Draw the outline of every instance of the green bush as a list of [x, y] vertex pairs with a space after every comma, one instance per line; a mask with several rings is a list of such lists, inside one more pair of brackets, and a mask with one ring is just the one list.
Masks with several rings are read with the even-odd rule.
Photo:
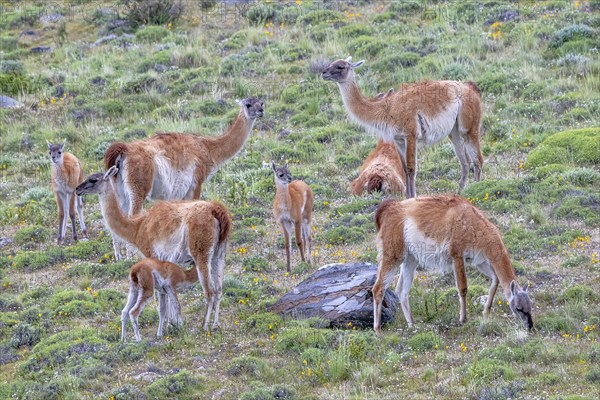
[[336, 11], [320, 9], [321, 10], [314, 10], [307, 13], [298, 18], [298, 22], [305, 25], [314, 26], [324, 23], [330, 24], [344, 20], [344, 15], [341, 13]]
[[588, 304], [596, 302], [598, 300], [598, 296], [595, 291], [591, 287], [582, 285], [575, 285], [568, 288], [564, 291], [560, 297], [560, 300], [564, 303], [579, 303]]
[[439, 337], [433, 330], [428, 332], [418, 333], [412, 336], [407, 342], [408, 347], [414, 351], [423, 352], [432, 350], [437, 348], [441, 346], [443, 342], [441, 337]]
[[333, 245], [341, 245], [354, 243], [358, 243], [363, 241], [366, 235], [364, 229], [359, 227], [352, 227], [338, 226], [340, 227], [329, 228], [323, 235], [323, 240], [327, 243]]
[[32, 252], [28, 251], [26, 252], [22, 252], [16, 255], [13, 260], [13, 264], [16, 269], [27, 272], [35, 271], [46, 267], [50, 266], [50, 257], [46, 253], [42, 252]]
[[348, 48], [351, 53], [358, 59], [362, 57], [369, 58], [377, 56], [378, 53], [385, 48], [386, 44], [382, 41], [376, 37], [364, 35], [355, 38], [351, 40], [348, 44]]
[[501, 379], [505, 381], [509, 381], [516, 378], [516, 373], [509, 365], [497, 360], [491, 359], [481, 359], [479, 360], [475, 360], [473, 364], [467, 369], [469, 379], [480, 382], [491, 383]]
[[111, 398], [115, 400], [146, 400], [146, 396], [140, 389], [135, 386], [131, 384], [124, 384], [124, 385], [105, 393], [100, 397], [105, 398]]
[[445, 66], [442, 71], [442, 76], [444, 79], [455, 80], [464, 80], [468, 77], [470, 73], [469, 69], [466, 65], [459, 63], [452, 63]]
[[565, 316], [554, 313], [549, 313], [539, 317], [536, 323], [537, 326], [542, 332], [566, 334], [574, 332], [575, 328], [574, 320]]
[[11, 338], [9, 340], [9, 345], [14, 348], [19, 348], [23, 346], [32, 346], [38, 343], [41, 339], [43, 332], [39, 326], [33, 326], [29, 324], [25, 323], [19, 323], [13, 330]]
[[159, 42], [165, 38], [170, 36], [170, 31], [164, 27], [160, 26], [147, 26], [141, 29], [136, 32], [136, 39], [140, 42], [144, 43], [148, 43]]
[[163, 25], [178, 20], [184, 11], [184, 2], [181, 0], [163, 0], [159, 1], [151, 0], [121, 0], [121, 3], [125, 8], [124, 12], [126, 17], [134, 26], [150, 24], [151, 25]]
[[263, 374], [267, 368], [267, 363], [263, 360], [255, 357], [247, 356], [243, 356], [241, 357], [237, 357], [231, 360], [228, 365], [227, 370], [229, 374], [234, 376], [245, 375], [253, 377], [258, 378]]
[[558, 47], [567, 42], [579, 39], [589, 38], [591, 39], [595, 37], [597, 33], [594, 29], [584, 24], [575, 24], [563, 28], [555, 32], [552, 37], [550, 41], [549, 46], [554, 48]]
[[333, 341], [335, 334], [331, 331], [323, 329], [319, 329], [304, 327], [291, 327], [282, 331], [277, 338], [275, 347], [280, 351], [288, 351], [300, 354], [305, 350], [309, 348], [315, 348], [326, 349]]
[[199, 395], [205, 388], [200, 379], [187, 370], [183, 369], [175, 374], [161, 378], [149, 385], [147, 389], [147, 394], [152, 398], [167, 398], [190, 399], [197, 399]]
[[25, 69], [22, 61], [12, 60], [0, 60], [0, 74], [25, 75]]
[[28, 226], [17, 231], [14, 237], [14, 242], [17, 244], [26, 248], [31, 248], [38, 244], [42, 243], [49, 239], [51, 235], [50, 230], [42, 226], [38, 225], [34, 225], [32, 226]]
[[570, 130], [557, 133], [547, 138], [529, 153], [526, 164], [526, 168], [535, 168], [551, 164], [569, 164], [579, 166], [583, 164], [596, 165], [600, 163], [600, 153], [598, 150], [600, 147], [600, 128], [586, 128], [582, 129]]
[[266, 23], [274, 20], [276, 13], [276, 11], [272, 4], [268, 4], [258, 3], [249, 8], [246, 16], [250, 22], [259, 25], [263, 25]]
[[278, 314], [267, 312], [263, 312], [261, 313], [254, 314], [246, 318], [245, 325], [246, 327], [260, 334], [266, 334], [270, 335], [278, 332], [283, 322], [283, 318]]
[[253, 255], [243, 258], [242, 264], [243, 268], [247, 271], [256, 272], [266, 272], [270, 270], [269, 264], [267, 260], [263, 257], [258, 255]]

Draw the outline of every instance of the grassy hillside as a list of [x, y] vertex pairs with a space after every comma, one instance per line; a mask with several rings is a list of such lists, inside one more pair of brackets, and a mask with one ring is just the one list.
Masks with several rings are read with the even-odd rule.
[[[493, 399], [523, 398], [596, 399], [600, 391], [600, 58], [600, 5], [598, 1], [407, 1], [373, 2], [264, 1], [245, 5], [204, 1], [175, 3], [156, 12], [142, 7], [152, 1], [87, 1], [39, 3], [14, 0], [0, 3], [0, 93], [18, 99], [24, 107], [0, 110], [0, 398], [132, 399], [155, 398], [257, 399], [462, 398]], [[272, 218], [271, 205], [275, 191], [272, 173], [263, 163], [270, 160], [289, 160], [292, 174], [310, 184], [315, 194], [314, 255], [317, 264], [361, 260], [376, 262], [373, 214], [382, 197], [352, 198], [348, 187], [376, 139], [348, 120], [336, 85], [318, 76], [328, 60], [350, 56], [367, 61], [356, 73], [363, 92], [371, 96], [402, 83], [426, 79], [474, 80], [481, 87], [485, 111], [483, 121], [484, 181], [468, 184], [464, 192], [501, 230], [522, 284], [530, 282], [537, 332], [527, 335], [515, 322], [501, 293], [488, 321], [482, 321], [479, 297], [487, 293], [488, 281], [475, 271], [469, 271], [469, 322], [458, 326], [458, 300], [452, 277], [419, 272], [410, 297], [417, 328], [408, 329], [400, 313], [379, 342], [370, 330], [323, 328], [321, 321], [288, 320], [267, 312], [265, 307], [312, 272], [295, 251], [293, 274], [286, 275], [282, 236]], [[203, 296], [199, 287], [181, 293], [185, 325], [156, 341], [158, 317], [154, 301], [141, 314], [143, 343], [119, 343], [120, 312], [126, 300], [128, 262], [114, 262], [110, 237], [104, 229], [97, 197], [86, 197], [85, 214], [92, 240], [56, 247], [57, 213], [51, 189], [46, 141], [68, 141], [67, 148], [81, 159], [87, 173], [101, 170], [103, 151], [115, 140], [131, 141], [161, 131], [184, 131], [207, 135], [220, 134], [239, 111], [235, 98], [257, 95], [265, 100], [265, 117], [258, 121], [244, 149], [204, 187], [203, 198], [224, 201], [234, 216], [234, 231], [227, 257], [220, 331], [207, 334], [202, 329]], [[449, 140], [419, 152], [417, 194], [456, 192], [460, 170]]]

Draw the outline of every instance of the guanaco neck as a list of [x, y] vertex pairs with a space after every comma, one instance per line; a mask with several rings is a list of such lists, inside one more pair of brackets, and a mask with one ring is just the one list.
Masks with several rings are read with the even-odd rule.
[[193, 267], [187, 270], [185, 270], [185, 279], [184, 284], [192, 284], [197, 282], [198, 280], [198, 273], [197, 269], [194, 265]]
[[291, 197], [289, 191], [289, 183], [284, 183], [276, 179], [276, 195], [278, 202], [280, 208], [283, 207], [289, 211], [291, 201]]
[[362, 94], [354, 76], [344, 82], [340, 82], [338, 83], [344, 105], [353, 118], [361, 122], [369, 124], [374, 124], [378, 122], [378, 114], [377, 110], [380, 104], [372, 101], [364, 96]]
[[241, 149], [247, 140], [251, 132], [255, 120], [253, 119], [248, 120], [245, 115], [243, 110], [240, 110], [240, 112], [234, 121], [228, 129], [223, 135], [213, 138], [207, 138], [207, 145], [214, 164], [219, 165], [224, 163], [236, 155]]
[[505, 294], [506, 299], [510, 300], [512, 297], [512, 293], [510, 287], [511, 282], [516, 279], [516, 275], [509, 256], [507, 251], [504, 247], [499, 254], [491, 254], [487, 255], [491, 265], [496, 274], [503, 289]]
[[106, 190], [100, 194], [100, 201], [101, 211], [111, 231], [122, 238], [136, 245], [136, 235], [142, 220], [139, 216], [131, 219], [124, 215], [120, 207], [112, 181], [113, 180], [109, 180], [107, 190]]

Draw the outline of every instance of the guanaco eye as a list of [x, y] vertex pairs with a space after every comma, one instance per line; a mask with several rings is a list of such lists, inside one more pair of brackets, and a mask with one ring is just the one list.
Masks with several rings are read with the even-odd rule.
[[247, 104], [246, 107], [249, 108], [252, 106], [249, 104]]

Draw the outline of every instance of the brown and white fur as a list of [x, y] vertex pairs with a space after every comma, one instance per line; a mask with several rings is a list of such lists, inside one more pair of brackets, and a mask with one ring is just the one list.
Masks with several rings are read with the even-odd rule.
[[207, 301], [207, 308], [204, 320], [204, 329], [207, 330], [211, 313], [214, 309], [213, 329], [218, 326], [219, 307], [222, 295], [223, 272], [227, 242], [230, 234], [232, 223], [227, 209], [219, 203], [211, 201], [189, 201], [157, 202], [148, 211], [132, 217], [126, 216], [120, 208], [111, 177], [119, 171], [114, 165], [105, 174], [99, 173], [93, 174], [76, 188], [77, 195], [90, 194], [99, 194], [102, 215], [113, 236], [132, 244], [141, 253], [145, 256], [175, 263], [186, 264], [194, 263]]
[[[256, 118], [263, 116], [264, 110], [263, 102], [255, 96], [239, 101], [240, 112], [226, 132], [220, 136], [208, 137], [185, 133], [161, 133], [146, 139], [129, 143], [115, 142], [106, 150], [104, 161], [106, 170], [115, 165], [120, 171], [115, 177], [115, 186], [121, 209], [129, 216], [137, 215], [142, 209], [145, 197], [155, 200], [196, 200], [200, 198], [203, 183], [209, 180], [220, 168], [223, 164], [235, 156], [241, 149], [251, 133]], [[115, 243], [115, 258], [121, 259], [121, 243]]]
[[363, 64], [364, 60], [352, 64], [350, 56], [345, 60], [335, 60], [322, 73], [323, 79], [338, 83], [345, 107], [352, 118], [367, 130], [387, 142], [395, 142], [402, 159], [407, 177], [407, 197], [416, 197], [415, 181], [416, 175], [417, 142], [425, 146], [431, 146], [449, 136], [461, 166], [461, 177], [459, 183], [459, 193], [464, 187], [467, 180], [470, 162], [474, 166], [474, 180], [480, 180], [483, 158], [480, 148], [480, 124], [482, 112], [481, 98], [479, 90], [475, 83], [452, 81], [428, 81], [400, 86], [397, 91], [370, 98], [363, 96], [357, 84], [354, 69]]
[[162, 336], [165, 322], [177, 325], [182, 324], [181, 307], [177, 297], [176, 290], [195, 285], [198, 281], [198, 273], [196, 267], [186, 270], [173, 263], [152, 258], [146, 258], [132, 266], [129, 275], [129, 288], [128, 301], [122, 311], [121, 318], [122, 325], [121, 332], [121, 340], [126, 341], [126, 324], [128, 316], [131, 321], [134, 331], [136, 341], [141, 341], [141, 336], [139, 330], [138, 319], [147, 303], [153, 296], [155, 289], [158, 294], [158, 303], [159, 325], [157, 333], [158, 338]]
[[460, 323], [466, 322], [466, 305], [467, 283], [465, 264], [470, 263], [492, 280], [483, 314], [486, 318], [489, 314], [498, 285], [502, 286], [505, 296], [514, 315], [520, 318], [531, 331], [533, 324], [531, 316], [532, 302], [527, 291], [528, 287], [523, 290], [516, 281], [516, 275], [498, 229], [484, 217], [482, 213], [465, 199], [456, 195], [441, 195], [404, 200], [386, 200], [379, 205], [375, 217], [375, 221], [378, 232], [377, 240], [379, 267], [376, 281], [373, 288], [374, 306], [374, 329], [377, 334], [381, 335], [381, 316], [383, 296], [387, 287], [394, 278], [397, 267], [401, 264], [400, 274], [396, 289], [406, 321], [411, 327], [413, 320], [409, 303], [409, 293], [417, 266], [445, 271], [453, 271], [455, 278], [460, 301]]
[[293, 224], [295, 231], [295, 236], [297, 245], [300, 251], [302, 261], [308, 260], [308, 264], [312, 264], [311, 245], [311, 223], [313, 203], [313, 193], [310, 187], [304, 182], [300, 180], [292, 180], [291, 174], [287, 163], [281, 167], [277, 167], [274, 162], [271, 163], [274, 174], [276, 187], [276, 192], [273, 207], [274, 217], [283, 229], [287, 263], [287, 271], [291, 273], [291, 230]]
[[357, 196], [361, 196], [365, 190], [369, 193], [376, 191], [404, 195], [406, 190], [405, 185], [406, 177], [400, 156], [394, 144], [379, 139], [377, 143], [377, 147], [370, 153], [362, 165], [360, 174], [351, 184], [352, 193]]
[[77, 236], [75, 224], [75, 209], [78, 215], [83, 238], [87, 240], [87, 231], [83, 216], [83, 205], [82, 198], [74, 194], [76, 186], [84, 179], [83, 170], [80, 161], [72, 154], [64, 151], [66, 140], [59, 144], [55, 144], [47, 143], [51, 164], [51, 184], [55, 197], [58, 209], [59, 224], [57, 242], [61, 246], [64, 242], [66, 234], [67, 219], [70, 218], [73, 238], [74, 242], [77, 240]]

